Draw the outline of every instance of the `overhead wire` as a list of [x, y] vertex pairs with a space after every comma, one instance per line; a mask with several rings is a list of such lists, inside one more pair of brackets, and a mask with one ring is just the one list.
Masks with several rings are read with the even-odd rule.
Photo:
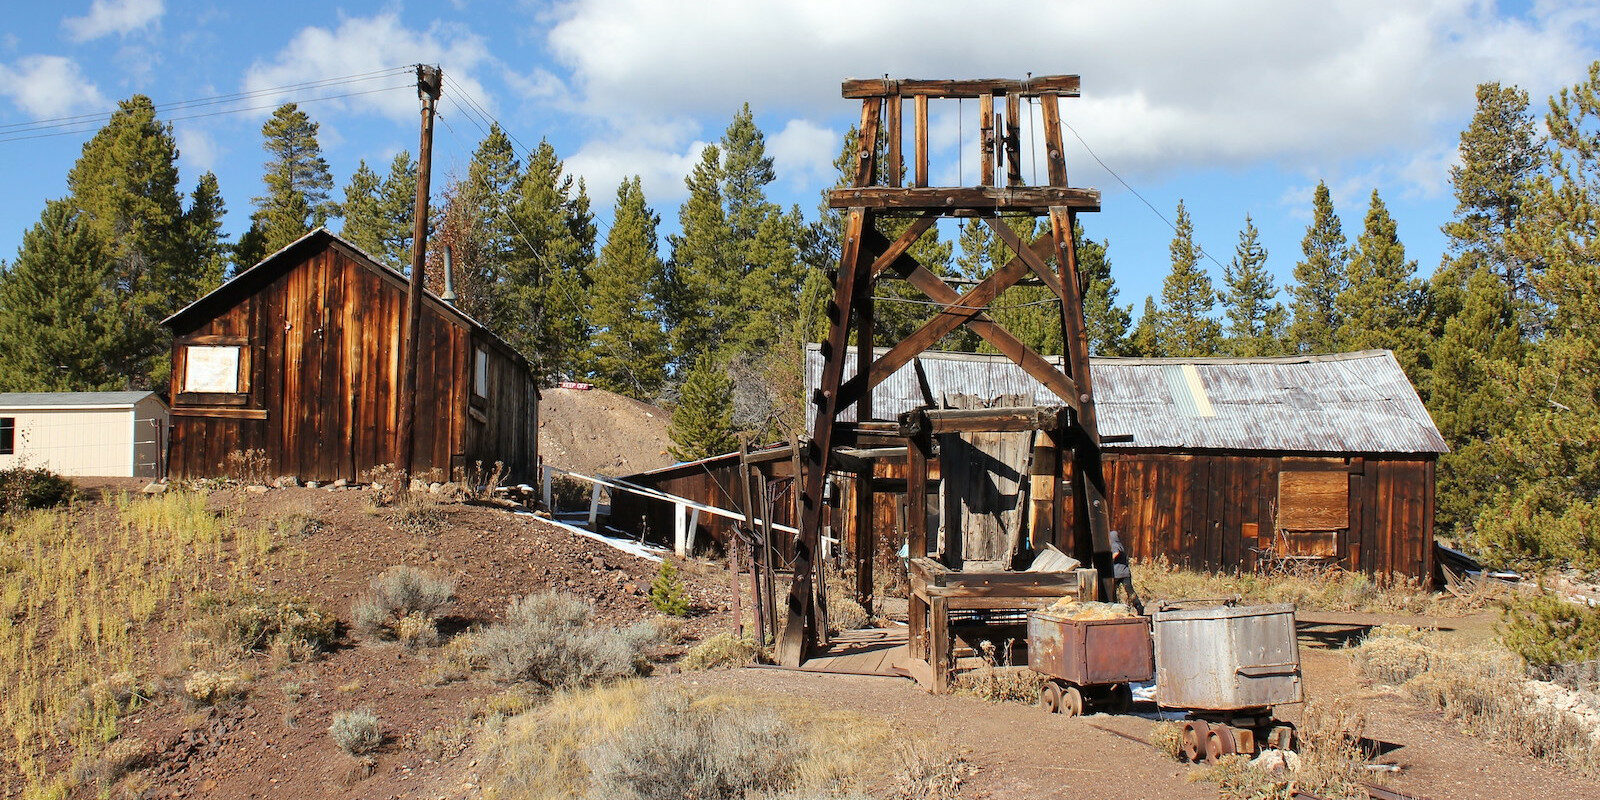
[[[280, 96], [288, 92], [352, 85], [398, 75], [411, 67], [398, 67], [378, 71], [222, 95], [158, 104], [154, 107], [158, 113], [195, 109], [227, 103], [242, 102], [265, 96]], [[111, 111], [0, 125], [0, 143], [85, 133], [96, 129], [117, 112]], [[203, 113], [164, 117], [167, 122], [262, 110], [282, 105], [276, 101], [268, 104], [244, 106]], [[309, 103], [345, 98], [410, 87], [408, 83], [366, 90], [295, 99], [295, 103]]]

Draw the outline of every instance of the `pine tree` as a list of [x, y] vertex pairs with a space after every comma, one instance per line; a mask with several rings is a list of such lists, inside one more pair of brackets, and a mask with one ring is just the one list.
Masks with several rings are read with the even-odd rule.
[[1115, 284], [1108, 255], [1109, 242], [1105, 240], [1097, 242], [1086, 238], [1082, 222], [1074, 225], [1080, 281], [1085, 283], [1083, 299], [1086, 332], [1091, 353], [1103, 356], [1118, 356], [1129, 355], [1131, 346], [1128, 341], [1132, 306], [1117, 306], [1116, 301], [1119, 291]]
[[176, 306], [181, 307], [218, 287], [227, 277], [231, 249], [221, 229], [226, 210], [216, 176], [208, 171], [201, 176], [192, 195], [189, 208], [184, 213], [185, 240], [188, 250], [185, 262], [192, 265], [184, 285], [177, 289]]
[[1302, 242], [1303, 260], [1296, 265], [1293, 275], [1295, 282], [1290, 288], [1292, 321], [1289, 332], [1290, 341], [1295, 351], [1303, 353], [1326, 353], [1337, 351], [1337, 335], [1341, 322], [1337, 306], [1337, 298], [1345, 287], [1347, 248], [1340, 221], [1334, 210], [1330, 193], [1325, 182], [1319, 182], [1313, 198], [1313, 219]]
[[669, 449], [674, 457], [684, 461], [694, 460], [731, 451], [738, 446], [733, 419], [733, 382], [727, 374], [725, 367], [710, 356], [704, 356], [690, 369], [681, 388], [679, 400], [672, 413], [668, 431], [673, 444]]
[[1474, 521], [1477, 544], [1494, 563], [1568, 563], [1583, 567], [1600, 566], [1600, 462], [1600, 271], [1593, 266], [1600, 262], [1600, 148], [1595, 148], [1593, 131], [1600, 120], [1600, 62], [1593, 63], [1585, 80], [1553, 97], [1546, 118], [1551, 154], [1549, 169], [1527, 181], [1525, 198], [1507, 242], [1511, 256], [1537, 268], [1531, 279], [1539, 301], [1550, 309], [1550, 323], [1544, 335], [1534, 342], [1508, 390], [1508, 408], [1514, 416], [1502, 423], [1489, 451], [1497, 454], [1495, 480], [1502, 487]]
[[775, 180], [772, 158], [766, 154], [764, 135], [755, 124], [749, 104], [745, 103], [724, 132], [720, 147], [723, 158], [721, 166], [722, 193], [726, 203], [726, 217], [733, 241], [741, 243], [754, 241], [767, 217], [780, 211], [766, 198], [765, 187]]
[[340, 214], [339, 206], [328, 198], [334, 183], [317, 139], [319, 126], [292, 102], [278, 108], [261, 129], [269, 159], [263, 166], [267, 194], [253, 198], [252, 235], [241, 239], [239, 258], [240, 263], [252, 264]]
[[437, 280], [442, 290], [444, 247], [449, 246], [458, 306], [493, 330], [508, 329], [516, 324], [517, 311], [510, 290], [508, 267], [519, 237], [510, 211], [522, 168], [512, 141], [495, 122], [474, 152], [466, 177], [446, 187], [437, 229], [429, 238], [438, 245], [430, 248], [429, 281]]
[[65, 201], [50, 201], [36, 225], [25, 234], [16, 262], [0, 272], [0, 391], [73, 391], [128, 389], [147, 364], [151, 322], [135, 297], [121, 287], [112, 244], [103, 239], [88, 217]]
[[[1520, 216], [1524, 195], [1524, 184], [1544, 164], [1543, 143], [1529, 109], [1528, 93], [1516, 87], [1487, 82], [1476, 87], [1477, 107], [1471, 122], [1460, 138], [1460, 161], [1449, 172], [1457, 201], [1455, 219], [1443, 226], [1454, 258], [1451, 285], [1460, 291], [1478, 267], [1488, 267], [1499, 277], [1514, 305], [1523, 305], [1533, 298], [1531, 282], [1524, 264], [1507, 250], [1506, 238]], [[1455, 309], [1446, 308], [1446, 316]]]
[[564, 165], [548, 141], [542, 141], [532, 154], [516, 188], [509, 215], [517, 232], [505, 271], [504, 288], [509, 326], [503, 329], [510, 342], [534, 361], [537, 374], [544, 377], [585, 375], [590, 332], [585, 297], [590, 285], [589, 270], [593, 262], [596, 231], [585, 186], [566, 173]]
[[1162, 357], [1169, 355], [1164, 349], [1160, 333], [1162, 323], [1162, 312], [1153, 297], [1147, 296], [1139, 319], [1128, 339], [1128, 349], [1130, 355], [1147, 358]]
[[707, 353], [716, 351], [727, 339], [738, 297], [738, 272], [730, 246], [732, 236], [723, 202], [721, 151], [715, 144], [702, 149], [700, 160], [684, 180], [689, 194], [679, 210], [680, 234], [670, 237], [673, 296], [670, 315], [674, 357], [680, 369], [685, 370]]
[[379, 209], [378, 195], [383, 181], [370, 167], [363, 158], [345, 188], [342, 206], [344, 214], [340, 235], [367, 253], [379, 257], [383, 250], [385, 228]]
[[1201, 254], [1193, 239], [1193, 224], [1184, 204], [1180, 201], [1177, 208], [1174, 237], [1170, 246], [1172, 269], [1164, 281], [1157, 334], [1161, 349], [1166, 355], [1174, 357], [1216, 356], [1220, 348], [1220, 325], [1212, 315], [1217, 298], [1211, 279], [1199, 262]]
[[1415, 383], [1424, 379], [1426, 336], [1422, 331], [1423, 286], [1415, 277], [1416, 262], [1407, 260], [1403, 244], [1398, 239], [1397, 226], [1375, 189], [1372, 193], [1363, 231], [1350, 255], [1345, 287], [1337, 297], [1335, 307], [1341, 323], [1335, 339], [1340, 347], [1350, 351], [1382, 348], [1393, 350], [1398, 361]]
[[1281, 303], [1275, 301], [1278, 290], [1266, 265], [1268, 253], [1259, 240], [1259, 232], [1247, 214], [1245, 228], [1241, 232], [1234, 259], [1224, 268], [1224, 281], [1227, 288], [1221, 297], [1228, 322], [1224, 347], [1232, 356], [1249, 357], [1280, 355], [1284, 350], [1286, 311]]
[[646, 400], [654, 398], [665, 380], [668, 354], [662, 323], [662, 299], [666, 288], [664, 268], [657, 252], [657, 228], [660, 218], [647, 206], [639, 176], [635, 176], [619, 185], [613, 224], [593, 270], [592, 321], [595, 331], [591, 357], [594, 379], [601, 387]]

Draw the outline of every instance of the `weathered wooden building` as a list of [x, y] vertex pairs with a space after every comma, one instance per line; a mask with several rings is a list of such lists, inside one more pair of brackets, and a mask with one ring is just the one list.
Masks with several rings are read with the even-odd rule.
[[[407, 278], [322, 227], [271, 255], [163, 322], [172, 332], [170, 474], [177, 478], [217, 475], [232, 452], [260, 451], [272, 475], [293, 475], [308, 480], [356, 480], [373, 466], [402, 462], [397, 445], [398, 392], [401, 378], [401, 337], [406, 309]], [[537, 465], [538, 389], [525, 356], [459, 309], [429, 292], [424, 299], [419, 329], [414, 466], [419, 473], [436, 468], [447, 473], [479, 463], [503, 462], [511, 477], [531, 477]]]
[[[1388, 350], [1333, 355], [1245, 359], [1165, 359], [1097, 358], [1092, 360], [1111, 522], [1136, 558], [1161, 556], [1202, 569], [1251, 569], [1264, 559], [1319, 560], [1369, 572], [1396, 572], [1427, 580], [1432, 574], [1435, 462], [1448, 449], [1406, 376]], [[1049, 391], [1003, 356], [929, 351], [917, 357], [933, 397], [1009, 398], [1043, 406], [1059, 402]], [[915, 365], [909, 363], [874, 389], [874, 416], [889, 419], [926, 403]], [[874, 508], [881, 537], [903, 542], [904, 494], [882, 498]], [[875, 469], [875, 493], [903, 492], [903, 462], [885, 458]], [[815, 386], [823, 363], [814, 344], [807, 354], [808, 386]], [[1081, 559], [1089, 554], [1088, 542], [1070, 547]]]

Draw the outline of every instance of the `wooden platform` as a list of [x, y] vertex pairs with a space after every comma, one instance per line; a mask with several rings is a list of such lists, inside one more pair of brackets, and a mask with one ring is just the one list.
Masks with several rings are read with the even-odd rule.
[[907, 629], [898, 628], [875, 628], [847, 631], [831, 637], [828, 645], [819, 648], [815, 656], [805, 661], [799, 669], [805, 671], [897, 677], [910, 677], [907, 673], [894, 667], [895, 662], [905, 660], [907, 653]]

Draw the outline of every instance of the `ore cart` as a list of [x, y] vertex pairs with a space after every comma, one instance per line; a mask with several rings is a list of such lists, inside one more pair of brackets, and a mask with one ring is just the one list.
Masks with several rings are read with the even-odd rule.
[[1132, 698], [1129, 683], [1151, 680], [1155, 672], [1150, 618], [1141, 616], [1109, 619], [1076, 619], [1046, 611], [1033, 611], [1028, 616], [1028, 666], [1048, 678], [1041, 690], [1039, 705], [1049, 712], [1080, 716], [1090, 705], [1123, 713], [1131, 707]]
[[1190, 760], [1214, 762], [1222, 756], [1234, 753], [1253, 755], [1266, 748], [1291, 749], [1295, 743], [1294, 727], [1274, 719], [1274, 706], [1302, 702], [1303, 692], [1293, 604], [1238, 606], [1232, 603], [1186, 608], [1195, 601], [1163, 602], [1152, 616], [1155, 651], [1157, 703], [1162, 708], [1189, 712], [1183, 731], [1183, 751]]

